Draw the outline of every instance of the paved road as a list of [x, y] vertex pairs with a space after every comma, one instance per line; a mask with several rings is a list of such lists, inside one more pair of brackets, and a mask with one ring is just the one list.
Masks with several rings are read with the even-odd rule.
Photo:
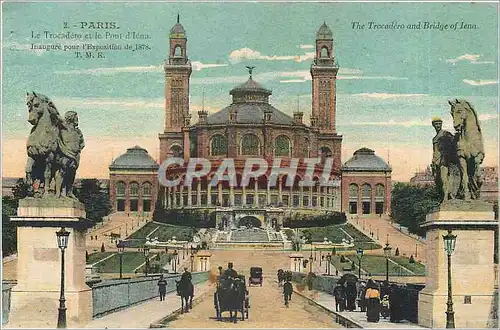
[[249, 288], [250, 302], [249, 318], [242, 322], [239, 318], [237, 325], [228, 321], [229, 313], [224, 311], [222, 321], [217, 321], [215, 317], [215, 312], [212, 294], [203, 299], [190, 313], [181, 315], [167, 324], [167, 327], [174, 328], [340, 328], [340, 325], [334, 323], [333, 316], [322, 309], [304, 298], [294, 294], [290, 303], [290, 307], [286, 308], [283, 304], [281, 290], [276, 283], [268, 279], [262, 287], [258, 286]]

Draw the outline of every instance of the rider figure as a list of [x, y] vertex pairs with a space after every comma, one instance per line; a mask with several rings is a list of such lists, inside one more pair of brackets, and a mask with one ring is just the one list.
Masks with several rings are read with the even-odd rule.
[[184, 280], [190, 281], [192, 280], [192, 276], [190, 272], [187, 269], [187, 267], [184, 267], [184, 272], [181, 276], [181, 281], [186, 281]]
[[230, 262], [228, 264], [228, 269], [225, 270], [223, 275], [227, 277], [230, 277], [235, 278], [239, 275], [237, 273], [233, 268], [233, 264], [234, 263]]

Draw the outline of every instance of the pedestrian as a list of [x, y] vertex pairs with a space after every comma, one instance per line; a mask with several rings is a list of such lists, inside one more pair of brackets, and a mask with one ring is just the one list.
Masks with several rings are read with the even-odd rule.
[[356, 308], [355, 302], [356, 300], [357, 292], [355, 284], [352, 282], [346, 282], [345, 285], [346, 306], [347, 310], [353, 312]]
[[291, 299], [291, 298], [293, 291], [293, 286], [287, 277], [284, 284], [283, 283], [283, 287], [284, 303], [287, 308], [289, 303], [289, 302]]
[[380, 291], [377, 284], [371, 279], [368, 280], [367, 287], [365, 297], [367, 300], [367, 322], [379, 322], [380, 316]]
[[336, 311], [339, 312], [343, 312], [345, 308], [345, 293], [343, 285], [342, 285], [339, 283], [337, 283], [337, 285], [334, 289], [333, 294], [335, 298], [335, 303]]
[[362, 281], [360, 283], [358, 295], [358, 306], [360, 307], [360, 311], [362, 312], [366, 312], [367, 306], [367, 299], [365, 298], [366, 290], [366, 282]]
[[159, 288], [160, 301], [164, 301], [165, 299], [166, 294], [167, 280], [165, 279], [163, 273], [162, 275], [161, 273], [160, 278], [157, 284]]

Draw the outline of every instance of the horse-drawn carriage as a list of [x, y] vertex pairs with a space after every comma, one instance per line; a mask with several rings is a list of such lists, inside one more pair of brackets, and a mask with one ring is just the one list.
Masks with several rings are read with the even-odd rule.
[[249, 316], [249, 302], [248, 291], [246, 287], [245, 278], [243, 275], [239, 275], [235, 278], [223, 276], [219, 276], [217, 282], [217, 288], [214, 294], [214, 304], [217, 320], [222, 321], [222, 313], [228, 311], [230, 314], [230, 318], [232, 322], [237, 323], [237, 313], [241, 311], [241, 319], [242, 321]]
[[262, 268], [260, 267], [251, 267], [250, 269], [249, 286], [254, 285], [258, 285], [259, 283], [261, 287], [263, 282], [262, 272]]

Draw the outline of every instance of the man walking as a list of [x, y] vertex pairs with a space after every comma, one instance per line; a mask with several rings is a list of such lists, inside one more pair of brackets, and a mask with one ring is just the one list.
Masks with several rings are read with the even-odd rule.
[[160, 300], [160, 301], [164, 301], [165, 300], [167, 283], [166, 278], [165, 280], [163, 273], [162, 275], [161, 273], [160, 278], [157, 284], [159, 288]]

